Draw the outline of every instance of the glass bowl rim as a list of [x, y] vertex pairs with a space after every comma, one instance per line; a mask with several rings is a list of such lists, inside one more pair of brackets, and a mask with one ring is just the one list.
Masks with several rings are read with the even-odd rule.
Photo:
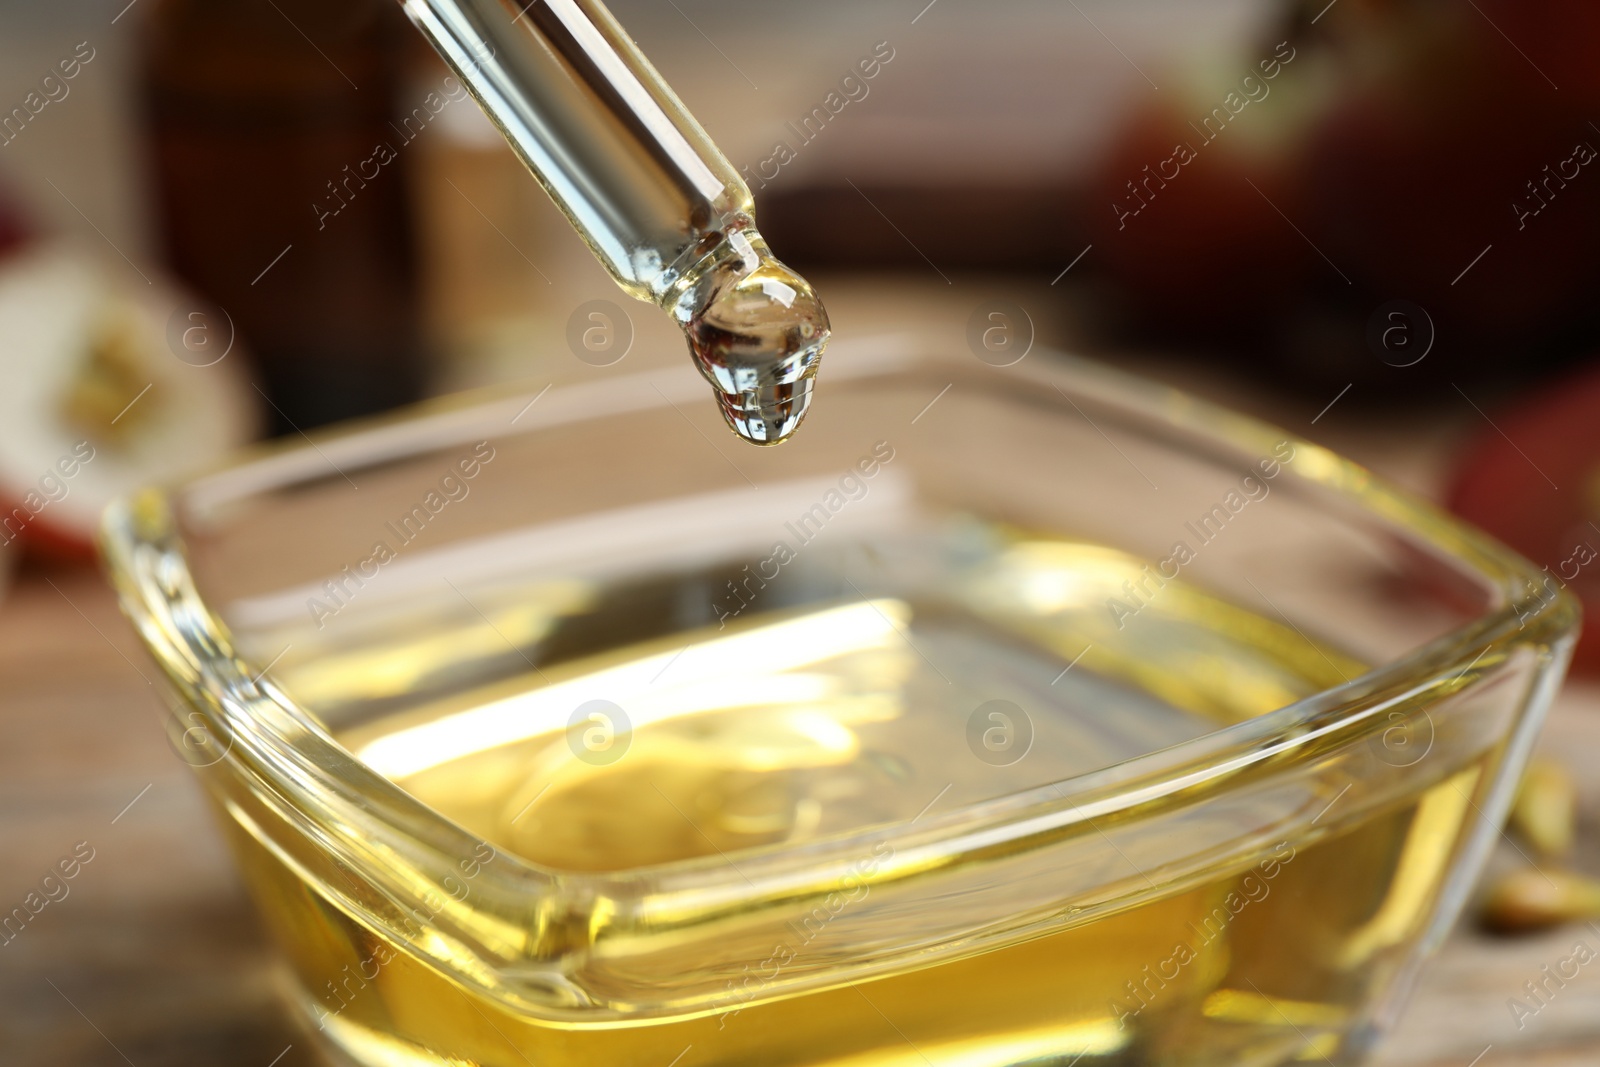
[[[1528, 608], [1524, 593], [1543, 584], [1546, 574], [1485, 534], [1319, 445], [1181, 391], [1080, 357], [1038, 350], [1030, 364], [996, 368], [898, 333], [833, 346], [827, 383], [924, 374], [1032, 401], [1042, 395], [1065, 412], [1079, 399], [1243, 456], [1268, 454], [1279, 440], [1292, 443], [1297, 461], [1281, 472], [1300, 484], [1327, 491], [1416, 538], [1501, 591], [1501, 603], [1450, 632], [1362, 675], [1260, 715], [1111, 766], [911, 820], [860, 828], [813, 840], [739, 850], [736, 869], [726, 856], [710, 856], [611, 872], [566, 872], [512, 856], [483, 869], [484, 884], [507, 894], [563, 889], [616, 898], [723, 887], [729, 908], [758, 883], [808, 885], [880, 841], [908, 850], [934, 845], [946, 850], [1050, 831], [1189, 789], [1336, 730], [1385, 728], [1384, 711], [1443, 680], [1467, 674], [1490, 649], [1545, 644], [1560, 658], [1570, 653], [1579, 619], [1578, 603], [1564, 587]], [[539, 390], [519, 382], [451, 396], [289, 440], [258, 445], [177, 487], [144, 490], [110, 505], [101, 526], [103, 560], [127, 614], [179, 691], [211, 691], [209, 728], [231, 739], [223, 760], [235, 772], [271, 781], [292, 765], [351, 829], [378, 833], [428, 824], [427, 845], [411, 858], [438, 869], [438, 856], [469, 856], [480, 840], [351, 757], [303, 710], [235, 651], [227, 628], [194, 591], [158, 573], [177, 551], [173, 503], [182, 496], [199, 513], [266, 490], [327, 478], [331, 453], [352, 462], [394, 461], [464, 440], [462, 430], [542, 402], [518, 435], [635, 409], [704, 399], [705, 382], [682, 366]], [[181, 604], [200, 628], [178, 648], [155, 619]], [[313, 760], [273, 724], [282, 720], [343, 758]], [[349, 804], [352, 786], [377, 796]], [[244, 718], [243, 708], [272, 711], [260, 719]], [[231, 743], [246, 735], [261, 749]]]

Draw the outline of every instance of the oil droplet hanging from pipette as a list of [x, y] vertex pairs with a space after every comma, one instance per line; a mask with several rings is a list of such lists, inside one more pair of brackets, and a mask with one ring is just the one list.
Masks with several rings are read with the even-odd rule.
[[757, 445], [781, 443], [796, 431], [810, 404], [818, 365], [830, 331], [825, 309], [807, 281], [773, 257], [759, 235], [735, 230], [726, 241], [730, 254], [715, 258], [698, 272], [673, 311], [685, 332], [698, 369], [713, 385], [723, 417], [738, 436]]

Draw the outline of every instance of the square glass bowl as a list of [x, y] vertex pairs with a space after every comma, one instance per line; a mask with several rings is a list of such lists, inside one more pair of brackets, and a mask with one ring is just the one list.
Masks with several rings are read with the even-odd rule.
[[108, 511], [103, 546], [125, 609], [174, 688], [171, 739], [203, 779], [251, 891], [296, 976], [295, 1001], [332, 1056], [364, 1065], [1009, 1067], [1022, 1064], [1258, 1065], [1356, 1061], [1399, 1007], [1417, 967], [1460, 911], [1568, 658], [1579, 618], [1574, 602], [1524, 559], [1321, 448], [1161, 387], [1044, 354], [1010, 368], [916, 354], [892, 340], [835, 349], [809, 422], [791, 444], [757, 451], [731, 440], [692, 371], [453, 401], [257, 455], [170, 491], [141, 493]]

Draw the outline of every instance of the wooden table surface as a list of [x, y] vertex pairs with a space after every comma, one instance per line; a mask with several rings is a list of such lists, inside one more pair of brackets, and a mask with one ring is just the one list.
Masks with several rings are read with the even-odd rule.
[[[99, 576], [90, 570], [28, 574], [9, 591], [0, 614], [0, 907], [9, 912], [80, 841], [94, 850], [61, 899], [47, 905], [13, 940], [0, 946], [0, 1062], [10, 1067], [210, 1067], [309, 1067], [320, 1062], [275, 997], [282, 976], [187, 768], [170, 750], [160, 727], [155, 675]], [[1577, 927], [1526, 938], [1496, 940], [1462, 928], [1428, 967], [1405, 1018], [1374, 1059], [1384, 1067], [1459, 1067], [1516, 1064], [1532, 1067], [1593, 1067], [1600, 1062], [1600, 965], [1590, 965], [1520, 1030], [1506, 1004], [1539, 969], [1568, 955], [1579, 937], [1600, 949], [1600, 931]], [[1543, 737], [1545, 745], [1579, 767], [1584, 785], [1588, 856], [1600, 855], [1595, 833], [1600, 802], [1600, 691], [1568, 686]]]

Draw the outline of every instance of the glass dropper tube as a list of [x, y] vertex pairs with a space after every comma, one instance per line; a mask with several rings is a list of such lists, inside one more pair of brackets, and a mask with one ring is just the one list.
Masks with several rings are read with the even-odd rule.
[[755, 226], [752, 193], [604, 5], [592, 0], [434, 0], [403, 0], [403, 8], [456, 73], [623, 290], [664, 309], [684, 328], [696, 365], [714, 388], [723, 415], [737, 435], [756, 444], [775, 444], [795, 432], [809, 404], [820, 357], [830, 332], [826, 313], [811, 286], [773, 256]]

